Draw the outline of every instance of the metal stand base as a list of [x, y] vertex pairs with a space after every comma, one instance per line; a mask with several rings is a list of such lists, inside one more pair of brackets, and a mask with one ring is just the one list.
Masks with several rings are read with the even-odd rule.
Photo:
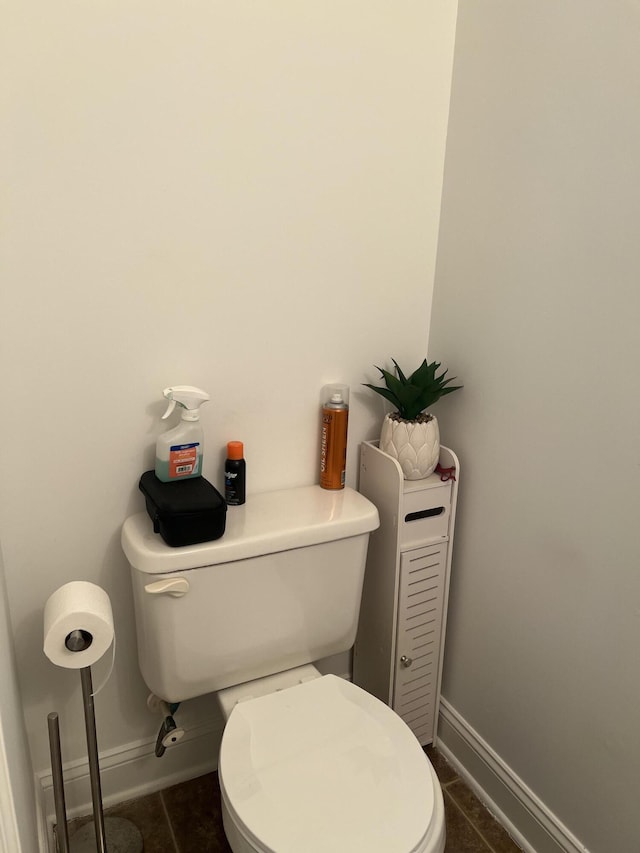
[[[143, 853], [143, 841], [141, 833], [133, 823], [126, 819], [115, 817], [107, 817], [103, 819], [108, 853]], [[69, 844], [71, 853], [95, 853], [98, 848], [94, 823], [89, 821], [70, 837]]]

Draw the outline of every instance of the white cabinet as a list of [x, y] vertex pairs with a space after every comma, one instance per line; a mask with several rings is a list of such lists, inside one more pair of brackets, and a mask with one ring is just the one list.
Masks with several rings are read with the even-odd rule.
[[441, 446], [440, 466], [452, 470], [453, 476], [444, 482], [438, 473], [419, 481], [406, 481], [396, 460], [379, 450], [376, 442], [364, 442], [361, 446], [359, 491], [377, 505], [381, 523], [370, 539], [357, 638], [354, 650], [354, 682], [392, 707], [408, 724], [422, 745], [433, 742], [436, 736], [455, 512], [460, 464], [452, 450]]

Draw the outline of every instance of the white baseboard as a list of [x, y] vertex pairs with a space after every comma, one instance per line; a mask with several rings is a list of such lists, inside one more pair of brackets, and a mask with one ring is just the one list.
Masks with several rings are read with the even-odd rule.
[[526, 853], [589, 853], [580, 842], [450, 704], [445, 699], [441, 699], [437, 746], [440, 751]]
[[36, 829], [38, 848], [39, 853], [49, 853], [49, 851], [54, 849], [48, 836], [49, 831], [46, 818], [45, 799], [44, 793], [39, 776], [34, 773], [33, 778], [36, 815]]
[[[159, 758], [155, 757], [155, 740], [141, 740], [100, 753], [100, 772], [103, 803], [105, 808], [142, 796], [147, 795], [212, 771], [216, 769], [222, 732], [221, 723], [217, 721], [194, 726], [185, 732], [185, 736]], [[63, 769], [67, 819], [90, 814], [92, 807], [88, 759], [66, 763]], [[40, 790], [39, 800], [46, 827], [48, 850], [53, 851], [53, 827], [56, 821], [52, 774], [49, 770], [37, 775], [37, 783]]]

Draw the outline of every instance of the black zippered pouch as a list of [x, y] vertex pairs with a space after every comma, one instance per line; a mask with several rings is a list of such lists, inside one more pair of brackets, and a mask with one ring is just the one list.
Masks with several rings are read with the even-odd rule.
[[140, 478], [139, 487], [145, 498], [147, 511], [152, 521], [155, 533], [159, 533], [165, 543], [172, 547], [178, 547], [216, 540], [224, 534], [226, 519], [226, 504], [222, 496], [212, 484], [202, 477], [192, 478], [170, 482], [161, 482], [152, 469], [144, 473]]

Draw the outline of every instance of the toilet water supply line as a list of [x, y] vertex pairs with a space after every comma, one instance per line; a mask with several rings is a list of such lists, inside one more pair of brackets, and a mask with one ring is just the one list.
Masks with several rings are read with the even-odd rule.
[[184, 736], [185, 732], [183, 728], [178, 727], [173, 716], [179, 707], [179, 703], [170, 704], [161, 699], [154, 694], [150, 694], [147, 700], [147, 705], [150, 711], [160, 713], [162, 721], [156, 741], [155, 750], [156, 757], [161, 758], [164, 754], [167, 748], [173, 746]]

